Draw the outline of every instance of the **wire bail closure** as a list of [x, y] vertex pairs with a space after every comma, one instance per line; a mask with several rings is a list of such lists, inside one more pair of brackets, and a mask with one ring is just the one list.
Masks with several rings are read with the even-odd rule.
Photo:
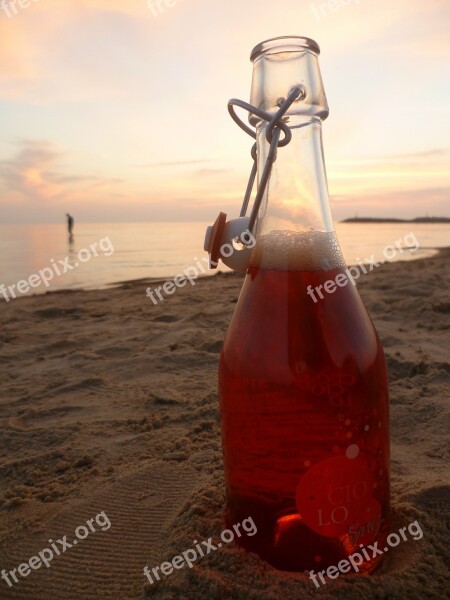
[[[252, 146], [251, 153], [253, 163], [239, 218], [226, 221], [226, 214], [221, 211], [213, 226], [207, 227], [204, 246], [210, 257], [209, 265], [211, 269], [217, 268], [219, 258], [232, 269], [245, 272], [249, 263], [251, 250], [248, 240], [242, 239], [245, 232], [254, 241], [253, 233], [261, 204], [269, 181], [273, 165], [276, 160], [278, 147], [283, 147], [290, 143], [293, 135], [284, 115], [295, 101], [302, 100], [306, 97], [306, 88], [301, 85], [292, 89], [286, 99], [282, 98], [278, 102], [279, 110], [273, 115], [239, 99], [231, 99], [228, 103], [228, 110], [230, 115], [240, 128], [256, 140], [256, 131], [245, 124], [238, 116], [235, 111], [235, 107], [241, 108], [267, 122], [266, 138], [270, 146], [264, 168], [261, 176], [250, 216], [246, 216], [257, 173], [257, 143]], [[236, 240], [243, 244], [243, 248], [230, 255], [221, 250]]]
[[[290, 128], [283, 119], [284, 115], [293, 103], [297, 100], [303, 100], [306, 95], [306, 89], [302, 86], [298, 86], [291, 91], [286, 99], [282, 101], [280, 108], [273, 116], [245, 102], [238, 99], [231, 99], [228, 103], [228, 110], [230, 115], [240, 128], [253, 138], [256, 139], [256, 132], [244, 123], [238, 116], [235, 111], [235, 106], [239, 107], [269, 123], [266, 133], [266, 139], [270, 144], [270, 148], [258, 188], [250, 218], [249, 227], [250, 232], [253, 232], [254, 227], [262, 200], [267, 187], [273, 165], [276, 160], [277, 152], [277, 148], [286, 146], [292, 140], [292, 133]], [[252, 148], [251, 153], [254, 163], [250, 175], [248, 184], [240, 213], [240, 217], [246, 216], [257, 173], [257, 146], [255, 142]], [[284, 136], [280, 141], [280, 135], [283, 131]]]

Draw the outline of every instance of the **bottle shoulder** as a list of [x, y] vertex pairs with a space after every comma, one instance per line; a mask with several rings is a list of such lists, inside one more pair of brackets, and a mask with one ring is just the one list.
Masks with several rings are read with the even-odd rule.
[[317, 370], [319, 364], [325, 364], [338, 368], [348, 368], [359, 371], [365, 371], [375, 362], [384, 363], [384, 357], [380, 342], [374, 326], [355, 286], [349, 280], [345, 286], [337, 285], [336, 280], [343, 281], [338, 275], [345, 276], [344, 268], [330, 271], [297, 272], [250, 270], [246, 277], [222, 350], [221, 360], [234, 370], [240, 366], [258, 370], [272, 369], [275, 364], [290, 372], [301, 364], [310, 370]]

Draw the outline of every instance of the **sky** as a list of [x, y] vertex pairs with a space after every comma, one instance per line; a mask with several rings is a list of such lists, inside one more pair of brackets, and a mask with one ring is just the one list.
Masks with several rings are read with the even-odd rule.
[[450, 4], [447, 0], [287, 0], [272, 3], [265, 0], [93, 0], [0, 0], [0, 223], [57, 223], [68, 210], [81, 222], [181, 221], [210, 221], [221, 210], [237, 217], [249, 175], [251, 140], [230, 120], [226, 105], [231, 96], [249, 100], [252, 69], [249, 52], [259, 41], [281, 35], [303, 35], [315, 39], [321, 47], [320, 65], [331, 114], [323, 125], [324, 147], [333, 215], [337, 220], [355, 215], [411, 218], [424, 215], [450, 216], [450, 124], [449, 120]]

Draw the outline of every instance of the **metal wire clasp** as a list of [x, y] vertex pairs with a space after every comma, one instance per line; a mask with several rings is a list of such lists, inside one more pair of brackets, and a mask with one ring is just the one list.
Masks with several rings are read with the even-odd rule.
[[[304, 86], [298, 86], [291, 91], [286, 99], [280, 100], [280, 107], [274, 116], [238, 99], [231, 99], [228, 103], [228, 111], [233, 119], [247, 134], [256, 139], [256, 132], [245, 124], [237, 115], [234, 108], [236, 106], [241, 108], [269, 123], [266, 132], [266, 139], [270, 143], [270, 147], [264, 168], [256, 194], [249, 222], [249, 231], [253, 232], [254, 227], [262, 200], [269, 180], [273, 164], [276, 159], [278, 147], [286, 146], [292, 140], [292, 132], [283, 117], [295, 100], [301, 100], [307, 95]], [[239, 217], [246, 216], [257, 173], [257, 147], [256, 143], [252, 146], [251, 155], [254, 161]], [[280, 139], [281, 131], [285, 136]]]
[[[250, 217], [246, 216], [257, 173], [257, 143], [253, 145], [251, 152], [253, 160], [253, 165], [243, 202], [239, 218], [227, 220], [227, 215], [221, 212], [213, 225], [207, 228], [205, 237], [204, 248], [208, 253], [210, 258], [210, 268], [216, 268], [220, 259], [228, 266], [235, 270], [245, 272], [250, 260], [251, 247], [248, 238], [254, 240], [253, 233], [260, 206], [269, 181], [273, 165], [276, 160], [278, 148], [288, 145], [292, 138], [292, 133], [283, 116], [295, 100], [303, 100], [306, 96], [306, 89], [302, 86], [295, 86], [286, 98], [278, 101], [279, 109], [274, 116], [243, 101], [236, 99], [231, 99], [228, 103], [228, 111], [233, 119], [247, 134], [256, 140], [256, 132], [245, 124], [236, 114], [235, 107], [240, 107], [268, 123], [266, 131], [266, 138], [270, 145], [269, 151], [259, 183]], [[231, 254], [225, 251], [226, 247], [232, 248], [231, 243], [236, 240], [242, 242], [242, 249]]]

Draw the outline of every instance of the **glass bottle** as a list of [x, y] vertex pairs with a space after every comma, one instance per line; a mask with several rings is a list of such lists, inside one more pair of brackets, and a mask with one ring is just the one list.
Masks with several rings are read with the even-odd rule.
[[[251, 516], [259, 532], [251, 537], [243, 535], [237, 541], [282, 571], [323, 570], [376, 540], [381, 544], [388, 528], [389, 492], [389, 418], [386, 364], [380, 341], [345, 264], [336, 238], [330, 209], [322, 145], [322, 122], [329, 114], [318, 63], [319, 48], [313, 40], [299, 37], [274, 38], [258, 45], [252, 52], [253, 70], [251, 104], [273, 115], [293, 88], [300, 86], [305, 94], [289, 108], [285, 118], [292, 131], [292, 142], [278, 150], [267, 191], [259, 212], [255, 242], [243, 287], [222, 349], [219, 372], [219, 389], [227, 499], [226, 519], [229, 527]], [[250, 120], [257, 130], [258, 175], [263, 169], [269, 146], [266, 137], [267, 123], [252, 115]], [[361, 573], [372, 571], [378, 562], [369, 553], [359, 568]]]

